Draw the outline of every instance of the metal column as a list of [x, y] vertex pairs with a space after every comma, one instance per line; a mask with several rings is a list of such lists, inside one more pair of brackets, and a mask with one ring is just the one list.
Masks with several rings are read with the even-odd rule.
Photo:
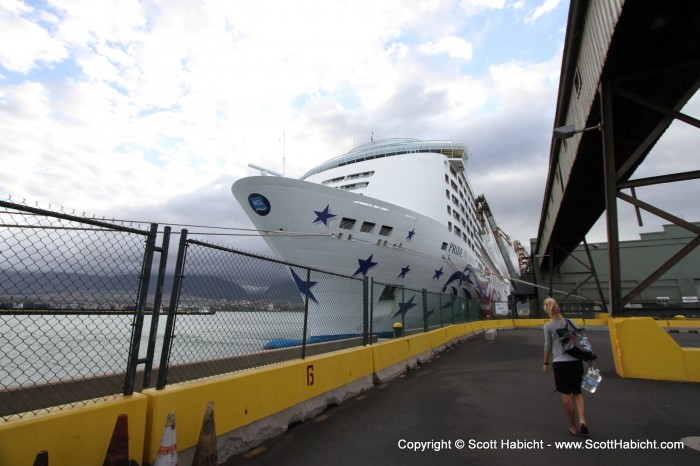
[[622, 311], [621, 286], [621, 279], [618, 218], [617, 203], [617, 186], [613, 124], [612, 97], [612, 88], [610, 82], [606, 79], [602, 79], [599, 88], [599, 92], [601, 107], [601, 123], [603, 143], [604, 175], [606, 216], [609, 262], [609, 310], [611, 317], [617, 316]]

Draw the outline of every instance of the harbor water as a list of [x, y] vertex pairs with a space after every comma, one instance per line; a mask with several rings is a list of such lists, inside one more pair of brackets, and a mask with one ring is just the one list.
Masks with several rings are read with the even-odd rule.
[[[45, 382], [61, 381], [92, 376], [125, 372], [127, 365], [134, 315], [104, 313], [97, 315], [7, 315], [0, 318], [0, 346], [4, 362], [0, 367], [0, 385], [5, 389]], [[170, 363], [177, 364], [262, 351], [265, 343], [272, 339], [301, 339], [303, 330], [303, 312], [240, 311], [209, 314], [185, 314], [177, 316]], [[166, 316], [159, 317], [154, 359], [154, 367], [159, 364], [165, 332]], [[151, 315], [145, 315], [139, 354], [140, 359], [146, 357], [151, 321]]]

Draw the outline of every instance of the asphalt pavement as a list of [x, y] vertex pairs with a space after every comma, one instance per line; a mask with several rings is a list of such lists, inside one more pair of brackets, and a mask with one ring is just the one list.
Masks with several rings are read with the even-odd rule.
[[615, 374], [608, 331], [589, 329], [588, 334], [599, 358], [596, 364], [604, 378], [595, 394], [585, 394], [585, 406], [590, 435], [576, 438], [570, 434], [559, 394], [554, 392], [553, 375], [542, 373], [543, 338], [541, 329], [518, 330], [501, 330], [494, 342], [479, 337], [463, 342], [403, 375], [325, 411], [314, 419], [291, 426], [287, 433], [241, 455], [229, 459], [225, 465], [453, 465], [497, 465], [501, 464], [536, 465], [594, 465], [598, 464], [673, 465], [700, 464], [700, 451], [687, 445], [700, 446], [700, 386], [696, 384], [621, 378]]

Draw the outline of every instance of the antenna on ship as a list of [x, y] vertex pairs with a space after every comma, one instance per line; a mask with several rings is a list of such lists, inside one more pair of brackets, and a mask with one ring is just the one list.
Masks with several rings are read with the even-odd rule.
[[283, 132], [283, 168], [282, 173], [284, 177], [285, 172], [286, 152], [286, 132]]
[[373, 134], [374, 134], [372, 131], [371, 136], [371, 141], [369, 141], [373, 143]]

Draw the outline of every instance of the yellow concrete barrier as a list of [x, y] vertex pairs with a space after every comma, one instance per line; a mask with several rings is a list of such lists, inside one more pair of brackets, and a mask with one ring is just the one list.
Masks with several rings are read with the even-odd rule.
[[216, 408], [216, 425], [217, 435], [222, 435], [300, 404], [366, 377], [370, 386], [373, 370], [372, 347], [365, 347], [339, 351], [279, 365], [243, 371], [210, 379], [169, 386], [162, 390], [149, 389], [142, 393], [148, 397], [148, 418], [144, 446], [144, 462], [153, 463], [156, 457], [163, 428], [169, 412], [175, 412], [177, 416], [177, 442], [178, 452], [192, 448], [197, 443], [203, 413], [208, 403], [213, 401]]
[[128, 397], [118, 397], [90, 405], [73, 407], [65, 407], [61, 410], [55, 409], [51, 412], [8, 421], [0, 424], [0, 465], [31, 465], [39, 451], [47, 450], [51, 466], [74, 465], [90, 465], [103, 464], [110, 443], [117, 418], [122, 414], [128, 415], [128, 457], [140, 463], [143, 453], [145, 429], [147, 413], [147, 398], [139, 393]]
[[680, 328], [689, 329], [700, 330], [700, 319], [671, 319], [667, 321], [667, 326], [670, 328]]
[[615, 361], [616, 371], [621, 377], [640, 378], [658, 380], [700, 382], [700, 351], [696, 348], [681, 348], [672, 337], [651, 318], [646, 317], [636, 318], [615, 318], [609, 320], [609, 324], [612, 348]]
[[428, 332], [429, 337], [431, 342], [431, 346], [434, 350], [438, 350], [448, 343], [449, 339], [448, 340], [448, 335], [447, 326], [442, 328], [438, 329]]
[[599, 318], [591, 319], [585, 318], [587, 319], [583, 319], [583, 325], [586, 326], [607, 326], [608, 324], [608, 319], [606, 318]]
[[372, 349], [374, 366], [374, 378], [375, 382], [382, 382], [393, 378], [413, 367], [432, 358], [434, 354], [429, 334], [420, 334], [372, 345]]
[[513, 319], [513, 323], [516, 328], [522, 328], [539, 327], [545, 325], [549, 319], [534, 319], [528, 318], [526, 319]]

